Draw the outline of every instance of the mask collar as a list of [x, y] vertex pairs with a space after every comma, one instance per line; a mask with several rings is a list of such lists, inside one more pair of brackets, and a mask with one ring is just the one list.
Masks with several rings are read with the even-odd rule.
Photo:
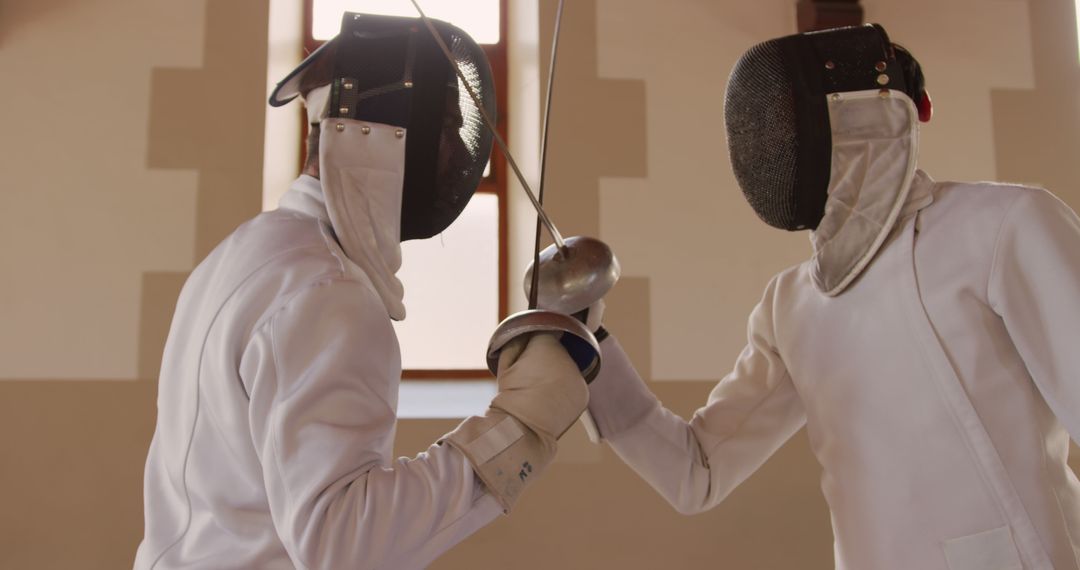
[[[890, 234], [905, 209], [915, 175], [918, 150], [918, 112], [910, 98], [898, 91], [869, 90], [828, 95], [829, 118], [832, 131], [832, 151], [830, 179], [824, 217], [810, 238], [815, 252], [811, 261], [812, 277], [816, 287], [829, 297], [839, 295], [864, 271]], [[928, 204], [929, 192], [919, 195], [915, 210]]]

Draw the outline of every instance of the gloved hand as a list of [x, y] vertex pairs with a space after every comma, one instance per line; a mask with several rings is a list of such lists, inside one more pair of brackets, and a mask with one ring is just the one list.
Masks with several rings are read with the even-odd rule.
[[587, 408], [588, 390], [577, 366], [562, 347], [555, 333], [539, 333], [515, 338], [500, 351], [497, 375], [498, 392], [485, 415], [468, 418], [442, 440], [461, 451], [471, 463], [476, 473], [508, 513], [527, 484], [542, 473], [555, 456], [558, 440]]
[[[588, 329], [595, 334], [602, 328], [602, 321], [604, 312], [606, 307], [602, 297], [584, 310], [574, 314], [573, 316], [585, 324]], [[603, 340], [598, 337], [598, 341]]]
[[[607, 331], [603, 329], [601, 324], [604, 308], [604, 300], [600, 299], [585, 309], [571, 315], [586, 326], [590, 333], [592, 333], [598, 343], [607, 337]], [[592, 348], [575, 341], [571, 335], [563, 335], [560, 341], [564, 348], [580, 369], [584, 369], [595, 356], [595, 352]]]
[[535, 432], [560, 438], [588, 405], [588, 391], [580, 372], [561, 347], [557, 335], [550, 332], [520, 336], [502, 349], [499, 358], [499, 370], [497, 376], [498, 393], [492, 401], [491, 407], [502, 410], [513, 416]]
[[[608, 331], [602, 325], [603, 314], [606, 306], [603, 297], [584, 310], [573, 315], [577, 319], [583, 322], [594, 335], [598, 343], [602, 343], [609, 335]], [[587, 409], [581, 414], [580, 419], [589, 440], [594, 443], [599, 444], [601, 440], [600, 430], [590, 413]], [[567, 347], [573, 358], [573, 351]]]

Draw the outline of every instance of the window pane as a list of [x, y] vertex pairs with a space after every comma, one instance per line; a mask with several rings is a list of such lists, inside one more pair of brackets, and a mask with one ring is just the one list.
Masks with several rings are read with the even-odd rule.
[[[497, 44], [500, 40], [499, 21], [500, 11], [499, 0], [419, 0], [421, 7], [429, 17], [444, 20], [461, 28], [480, 44]], [[336, 35], [340, 30], [342, 14], [347, 11], [399, 16], [418, 16], [417, 12], [409, 0], [313, 0], [313, 37], [318, 40], [326, 40]]]
[[405, 287], [406, 320], [395, 323], [401, 346], [403, 368], [409, 369], [486, 369], [484, 353], [490, 336], [498, 322], [498, 195], [477, 193], [472, 199], [460, 217], [442, 234], [426, 240], [416, 240], [403, 243], [403, 263], [398, 275]]
[[495, 382], [490, 380], [478, 381], [459, 380], [451, 382], [441, 381], [422, 381], [413, 380], [400, 383], [397, 415], [398, 419], [454, 419], [483, 414], [490, 402], [497, 392]]

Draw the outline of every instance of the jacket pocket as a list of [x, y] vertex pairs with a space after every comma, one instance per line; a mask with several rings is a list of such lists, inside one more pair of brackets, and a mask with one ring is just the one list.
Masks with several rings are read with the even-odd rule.
[[1022, 570], [1022, 565], [1008, 525], [995, 529], [945, 541], [944, 548], [949, 570]]

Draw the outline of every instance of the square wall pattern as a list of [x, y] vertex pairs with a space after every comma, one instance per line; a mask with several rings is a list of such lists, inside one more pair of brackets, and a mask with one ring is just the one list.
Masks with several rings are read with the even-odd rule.
[[[0, 209], [8, 215], [0, 226], [0, 442], [3, 451], [0, 568], [129, 568], [142, 532], [142, 472], [155, 418], [157, 368], [177, 294], [189, 271], [234, 227], [262, 210], [263, 177], [292, 175], [298, 151], [285, 162], [264, 163], [269, 63], [297, 56], [275, 29], [288, 29], [293, 0], [94, 1], [5, 2], [0, 25], [0, 75], [13, 82], [2, 117], [0, 167], [8, 178]], [[741, 196], [727, 164], [722, 105], [727, 76], [736, 58], [751, 44], [795, 30], [795, 0], [686, 0], [677, 4], [640, 0], [580, 0], [566, 3], [550, 145], [548, 210], [566, 234], [597, 235], [613, 247], [623, 264], [624, 278], [609, 299], [607, 320], [651, 388], [677, 415], [690, 416], [729, 368], [745, 342], [745, 319], [771, 275], [809, 256], [807, 236], [774, 231], [758, 221]], [[696, 517], [680, 517], [606, 447], [592, 446], [577, 428], [562, 440], [560, 459], [522, 500], [512, 516], [499, 519], [438, 560], [432, 568], [792, 568], [823, 570], [833, 567], [829, 515], [819, 492], [818, 467], [804, 432], [797, 435], [717, 508]], [[1080, 207], [1080, 110], [1073, 99], [1080, 81], [1075, 0], [863, 0], [868, 20], [881, 22], [923, 62], [938, 115], [922, 131], [922, 166], [938, 179], [995, 179], [1046, 185], [1074, 208]], [[509, 134], [523, 146], [521, 161], [532, 172], [555, 2], [513, 0], [510, 38], [511, 125], [535, 125]], [[413, 457], [456, 425], [454, 417], [400, 421], [395, 452]], [[511, 187], [511, 249], [528, 242], [533, 228], [518, 193]], [[456, 259], [457, 238], [448, 235], [430, 255]], [[494, 320], [483, 307], [464, 310], [488, 327]], [[490, 396], [490, 386], [473, 386], [479, 403]]]

